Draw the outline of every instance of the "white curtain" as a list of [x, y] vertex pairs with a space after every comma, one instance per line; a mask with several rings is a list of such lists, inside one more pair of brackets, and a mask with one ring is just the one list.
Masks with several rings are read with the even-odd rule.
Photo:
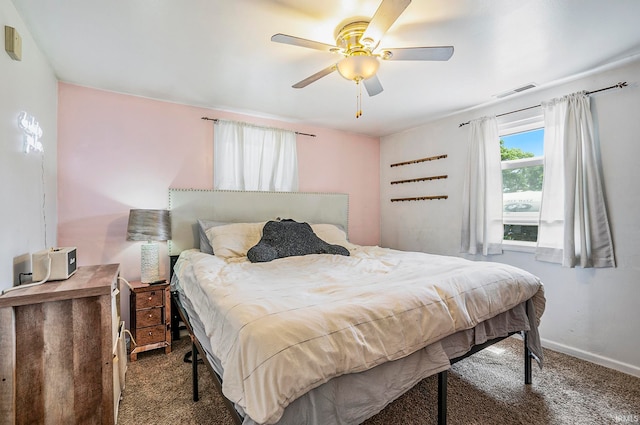
[[484, 117], [470, 122], [470, 131], [468, 159], [463, 196], [463, 217], [461, 241], [461, 251], [472, 254], [481, 253], [485, 255], [502, 253], [503, 225], [502, 214], [502, 179], [500, 147], [497, 123], [495, 117]]
[[221, 190], [272, 191], [298, 191], [298, 174], [296, 144], [296, 134], [291, 131], [255, 126], [251, 124], [218, 120], [214, 126], [214, 188]]
[[566, 267], [573, 267], [578, 264], [583, 267], [615, 267], [613, 246], [603, 193], [601, 177], [597, 159], [589, 97], [584, 93], [576, 93], [543, 104], [545, 123], [544, 152], [544, 176], [536, 259], [559, 263]]

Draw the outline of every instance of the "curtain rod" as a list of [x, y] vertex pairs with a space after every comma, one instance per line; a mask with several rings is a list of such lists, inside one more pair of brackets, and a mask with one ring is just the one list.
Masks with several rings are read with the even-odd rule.
[[[587, 95], [616, 88], [622, 88], [628, 86], [627, 82], [620, 82], [616, 84], [608, 87], [607, 87], [592, 91], [586, 92]], [[520, 109], [496, 115], [496, 117], [499, 117], [527, 110], [535, 108], [542, 106], [542, 104], [536, 105]], [[469, 124], [471, 122], [469, 121], [459, 124], [459, 127], [461, 127]]]
[[[311, 137], [316, 137], [316, 135], [314, 134], [305, 133], [296, 131], [294, 133], [297, 135], [299, 135]], [[206, 117], [202, 117], [201, 119], [203, 120], [207, 120], [212, 121], [215, 123], [219, 121], [219, 119]], [[270, 127], [255, 125], [256, 127], [269, 128], [273, 128], [271, 127]], [[250, 124], [253, 125], [255, 124]], [[285, 130], [288, 131], [290, 130]]]

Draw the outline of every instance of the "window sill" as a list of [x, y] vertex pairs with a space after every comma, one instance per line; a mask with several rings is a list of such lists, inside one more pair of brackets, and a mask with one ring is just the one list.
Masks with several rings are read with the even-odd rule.
[[535, 253], [536, 244], [535, 242], [517, 241], [507, 240], [503, 240], [502, 247], [503, 251], [510, 251], [531, 253]]

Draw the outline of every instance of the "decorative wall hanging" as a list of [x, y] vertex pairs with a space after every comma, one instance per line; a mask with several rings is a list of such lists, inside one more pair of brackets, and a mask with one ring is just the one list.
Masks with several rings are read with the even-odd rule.
[[394, 167], [407, 165], [436, 160], [447, 158], [448, 154], [442, 154], [444, 155], [440, 155], [429, 157], [403, 162], [391, 164], [390, 167]]
[[[434, 175], [436, 176], [431, 176], [391, 181], [390, 184], [392, 185], [438, 180], [448, 178], [448, 175]], [[396, 163], [390, 165], [391, 167], [395, 167], [433, 161], [447, 158], [447, 154], [433, 156]], [[392, 198], [391, 202], [413, 201], [432, 200], [448, 199], [448, 195], [431, 195], [429, 196], [422, 196], [398, 198]]]
[[403, 198], [397, 198], [391, 199], [391, 202], [412, 201], [431, 200], [448, 199], [448, 195], [436, 195], [432, 196], [413, 197]]
[[419, 178], [409, 179], [404, 180], [392, 181], [391, 184], [400, 184], [416, 182], [433, 180], [444, 179], [448, 178], [448, 175], [439, 175], [437, 176], [423, 177]]
[[22, 110], [18, 117], [18, 126], [23, 130], [24, 136], [24, 144], [23, 149], [25, 153], [36, 152], [44, 152], [43, 144], [40, 139], [44, 133], [35, 117]]

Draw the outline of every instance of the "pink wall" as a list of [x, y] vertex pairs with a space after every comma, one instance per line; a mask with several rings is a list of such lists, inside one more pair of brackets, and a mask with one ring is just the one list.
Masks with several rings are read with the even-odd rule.
[[[351, 242], [364, 245], [377, 245], [380, 237], [379, 224], [379, 139], [324, 128], [312, 127], [124, 95], [60, 83], [58, 104], [58, 246], [77, 246], [79, 265], [106, 263], [120, 263], [123, 276], [129, 280], [140, 279], [140, 244], [125, 240], [129, 208], [168, 208], [168, 188], [213, 188], [213, 127], [211, 122], [199, 119], [203, 116], [237, 120], [316, 134], [316, 138], [298, 136], [299, 191], [348, 193], [350, 197], [349, 230]], [[167, 268], [166, 244], [161, 244], [161, 260]]]

